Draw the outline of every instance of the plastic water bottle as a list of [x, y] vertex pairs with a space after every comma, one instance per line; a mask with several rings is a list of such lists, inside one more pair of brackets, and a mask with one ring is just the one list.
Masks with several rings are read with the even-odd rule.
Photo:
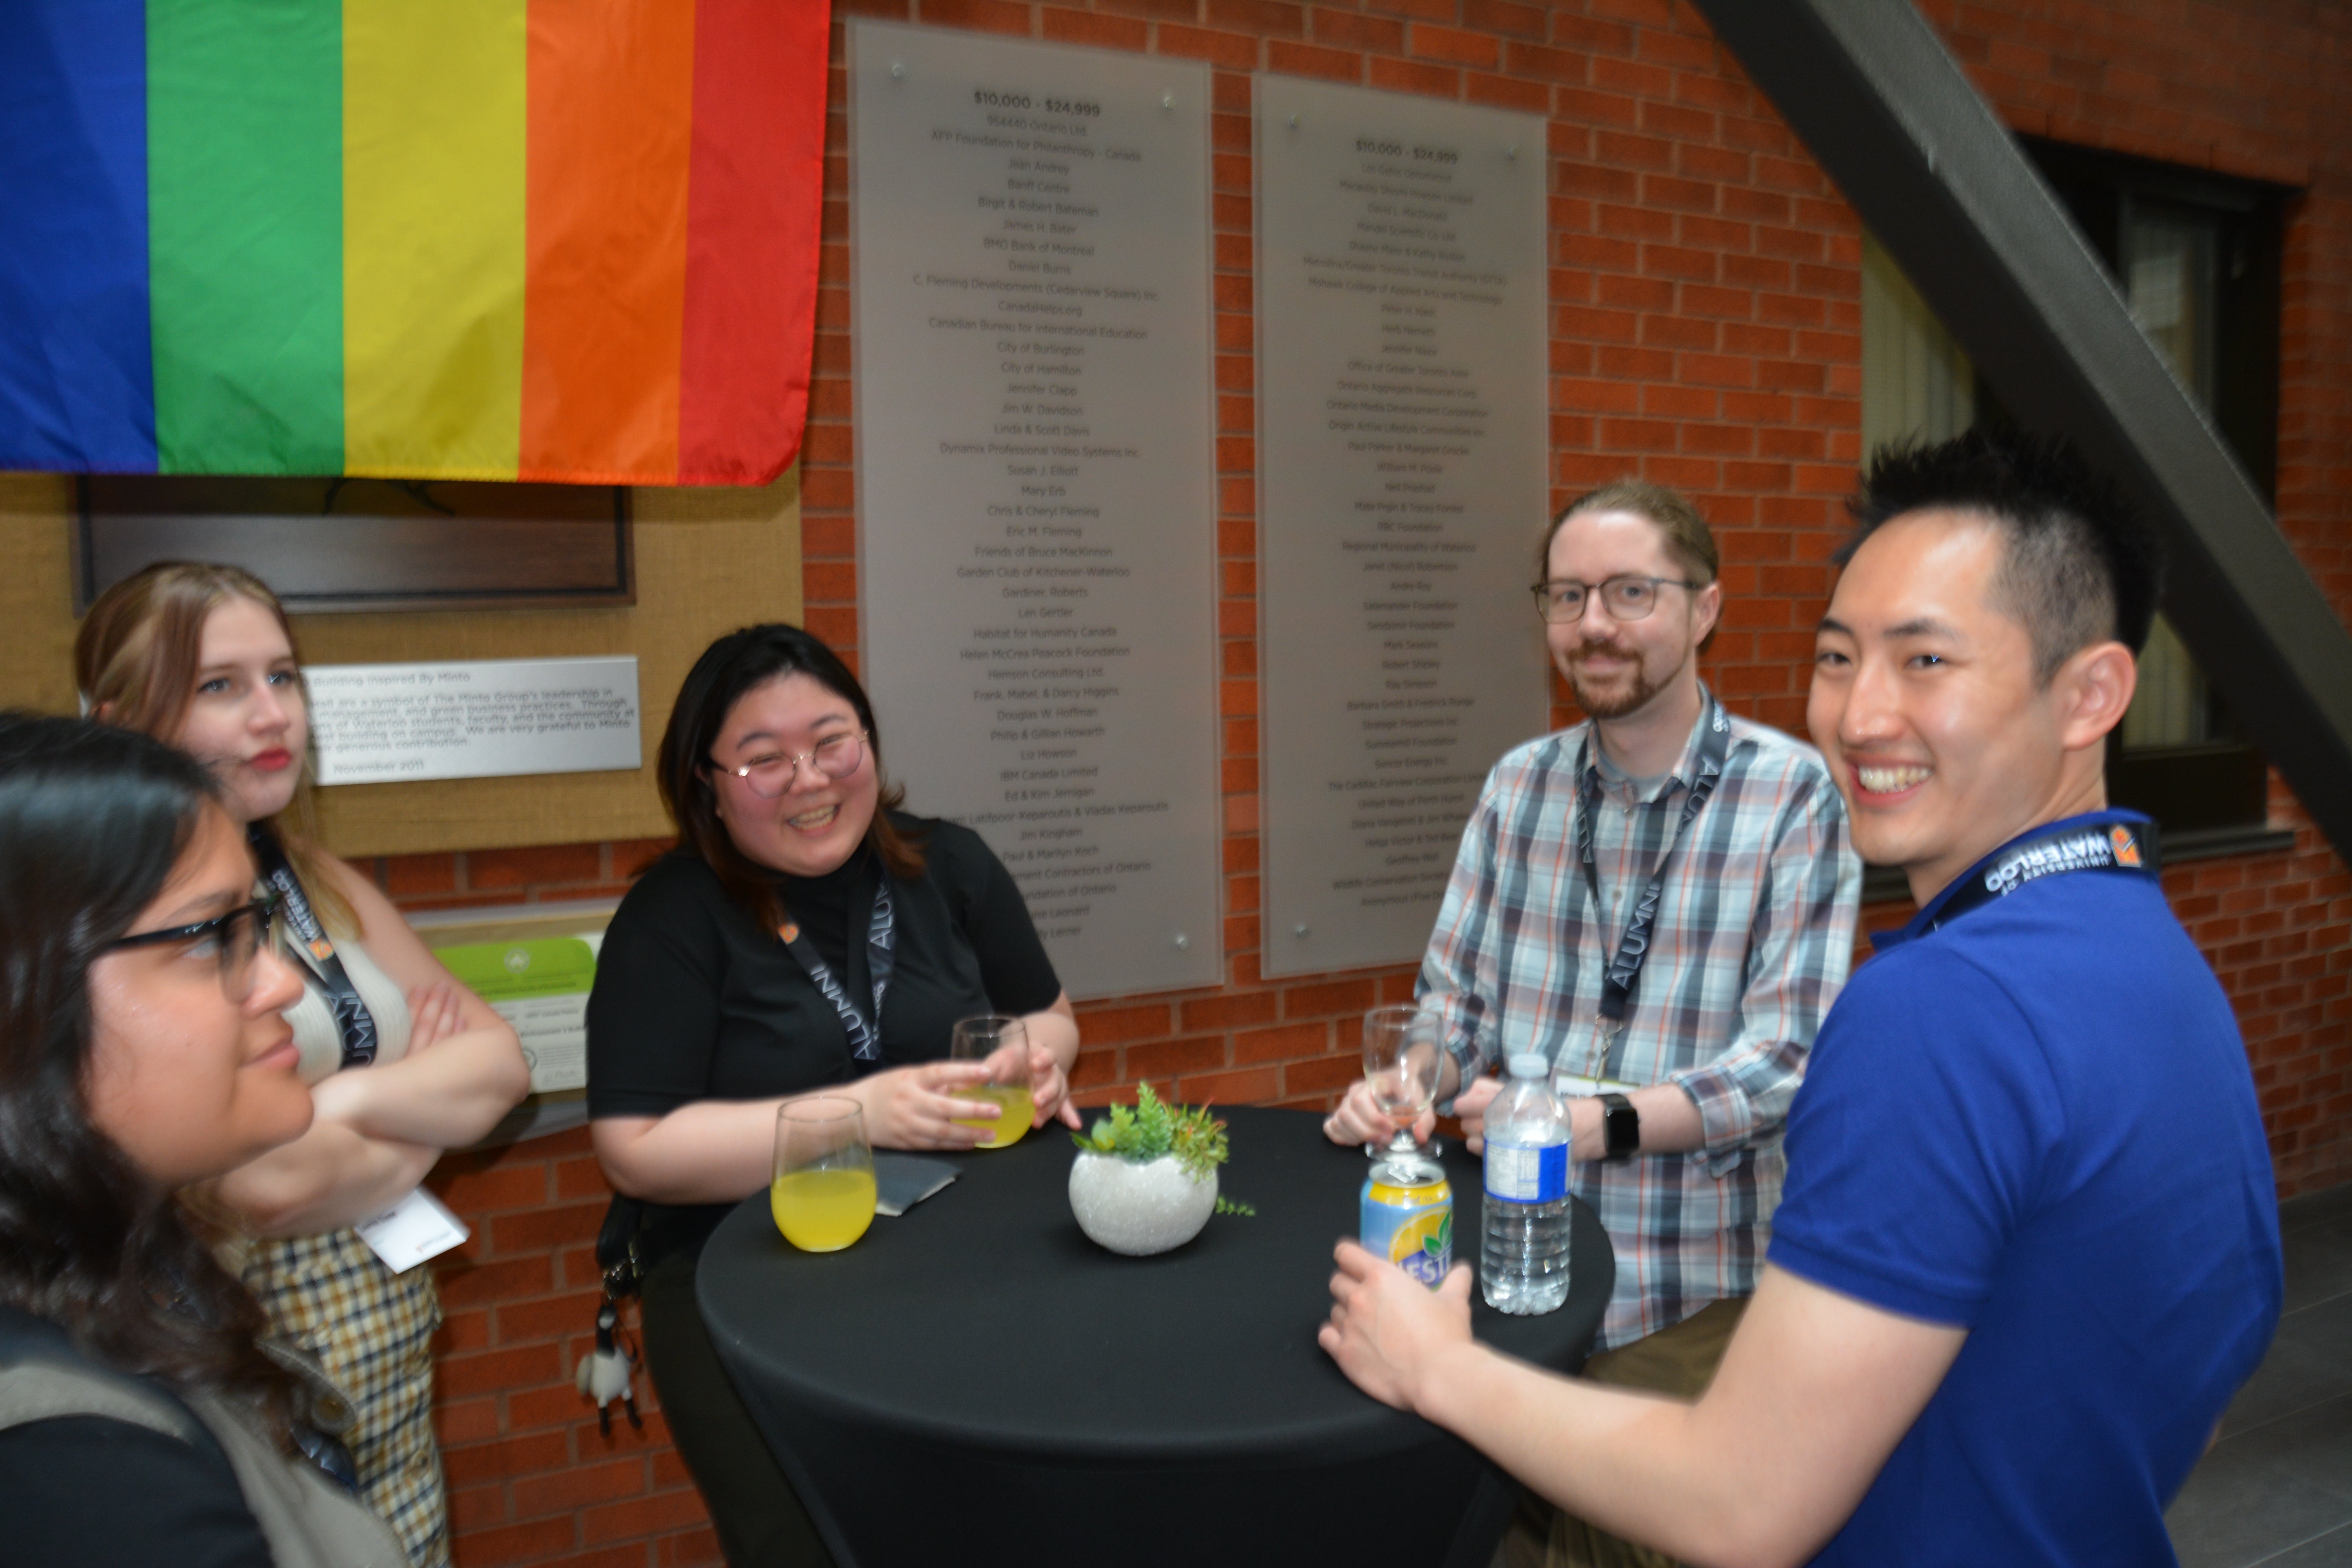
[[1508, 1059], [1509, 1079], [1486, 1112], [1481, 1281], [1485, 1301], [1500, 1311], [1521, 1315], [1545, 1313], [1561, 1307], [1569, 1291], [1570, 1225], [1568, 1183], [1570, 1131], [1566, 1110], [1549, 1086], [1549, 1062], [1538, 1054], [1523, 1054]]

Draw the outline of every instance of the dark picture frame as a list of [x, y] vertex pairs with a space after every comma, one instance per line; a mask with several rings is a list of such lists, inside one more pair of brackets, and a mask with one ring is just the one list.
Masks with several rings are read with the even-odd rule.
[[237, 565], [268, 582], [292, 612], [303, 614], [398, 610], [630, 605], [635, 597], [629, 492], [627, 487], [343, 478], [88, 475], [79, 477], [72, 569], [76, 616], [113, 584], [160, 560], [201, 560]]

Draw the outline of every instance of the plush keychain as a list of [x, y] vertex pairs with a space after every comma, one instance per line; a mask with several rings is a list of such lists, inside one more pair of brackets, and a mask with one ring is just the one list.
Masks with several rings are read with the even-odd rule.
[[601, 1433], [609, 1436], [612, 1430], [611, 1404], [616, 1397], [624, 1406], [631, 1426], [642, 1429], [643, 1423], [634, 1403], [631, 1383], [631, 1365], [635, 1358], [620, 1343], [617, 1306], [608, 1300], [601, 1305], [596, 1320], [595, 1351], [581, 1359], [576, 1369], [575, 1384], [581, 1393], [592, 1398], [598, 1406]]

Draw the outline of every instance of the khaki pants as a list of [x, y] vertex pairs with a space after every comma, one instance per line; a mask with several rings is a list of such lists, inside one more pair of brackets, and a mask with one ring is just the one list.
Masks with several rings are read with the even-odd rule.
[[[1674, 1326], [1615, 1350], [1591, 1356], [1581, 1374], [1594, 1382], [1696, 1399], [1711, 1382], [1746, 1305], [1745, 1298], [1715, 1302]], [[1497, 1559], [1504, 1568], [1681, 1568], [1675, 1560], [1651, 1549], [1621, 1540], [1565, 1514], [1530, 1492], [1524, 1493]]]

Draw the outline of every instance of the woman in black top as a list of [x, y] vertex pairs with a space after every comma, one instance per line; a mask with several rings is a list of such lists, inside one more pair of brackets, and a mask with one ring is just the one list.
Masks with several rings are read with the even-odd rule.
[[394, 1568], [406, 1558], [392, 1531], [294, 1448], [315, 1405], [287, 1363], [263, 1349], [264, 1312], [186, 1221], [173, 1195], [299, 1138], [313, 1120], [292, 1031], [279, 1013], [303, 994], [298, 973], [266, 941], [274, 911], [253, 900], [255, 862], [201, 764], [142, 735], [78, 721], [0, 714], [0, 1557], [19, 1568], [166, 1563], [245, 1568], [324, 1563]]
[[796, 627], [773, 624], [734, 632], [710, 647], [686, 679], [663, 740], [657, 776], [680, 840], [626, 895], [604, 938], [588, 1014], [591, 1131], [603, 1169], [618, 1193], [646, 1201], [644, 1342], [671, 1428], [733, 1564], [826, 1562], [822, 1546], [710, 1350], [693, 1298], [692, 1275], [703, 1241], [730, 1206], [770, 1183], [777, 1105], [819, 1089], [859, 1100], [871, 1142], [886, 1149], [968, 1150], [994, 1108], [953, 1093], [985, 1080], [983, 1065], [945, 1061], [955, 1020], [986, 1013], [1021, 1015], [1031, 1040], [1035, 1125], [1056, 1116], [1077, 1126], [1066, 1092], [1079, 1042], [1075, 1017], [1009, 875], [978, 836], [958, 825], [907, 816], [883, 778], [872, 711], [861, 686], [824, 644]]

